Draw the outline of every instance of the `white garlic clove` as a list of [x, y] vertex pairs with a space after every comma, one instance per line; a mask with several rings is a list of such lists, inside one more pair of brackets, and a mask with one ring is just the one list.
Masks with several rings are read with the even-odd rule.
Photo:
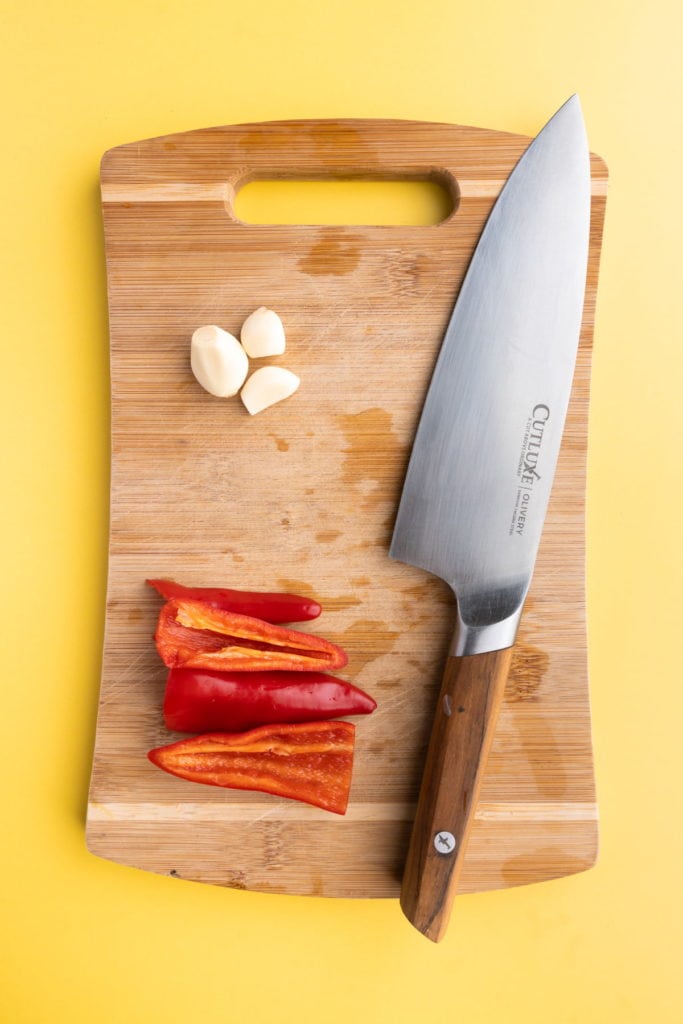
[[274, 311], [262, 306], [253, 312], [245, 321], [242, 327], [240, 337], [243, 348], [251, 359], [283, 354], [286, 346], [285, 332], [281, 319]]
[[293, 394], [299, 386], [300, 380], [295, 374], [288, 370], [277, 366], [265, 366], [256, 370], [246, 382], [241, 392], [241, 398], [248, 412], [253, 415], [285, 399]]
[[199, 327], [193, 334], [191, 344], [191, 366], [193, 374], [204, 389], [216, 397], [229, 397], [237, 394], [245, 380], [248, 372], [248, 358], [241, 344], [233, 335], [214, 325]]

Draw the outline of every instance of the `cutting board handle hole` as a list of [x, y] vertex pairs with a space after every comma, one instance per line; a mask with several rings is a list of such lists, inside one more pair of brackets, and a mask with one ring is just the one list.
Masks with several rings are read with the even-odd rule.
[[459, 193], [456, 181], [446, 172], [417, 177], [370, 179], [363, 177], [325, 178], [262, 178], [245, 180], [236, 187], [230, 213], [242, 223], [256, 225], [277, 225], [433, 226], [449, 219], [457, 209]]

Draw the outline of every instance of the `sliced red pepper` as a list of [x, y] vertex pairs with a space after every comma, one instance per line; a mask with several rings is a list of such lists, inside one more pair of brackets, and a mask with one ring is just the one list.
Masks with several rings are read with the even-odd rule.
[[335, 669], [345, 666], [349, 658], [342, 649], [321, 637], [270, 624], [258, 619], [221, 610], [197, 600], [172, 599], [161, 608], [155, 635], [157, 650], [168, 668], [182, 667], [207, 668], [222, 671], [243, 671], [280, 670], [311, 671]]
[[174, 581], [165, 579], [147, 579], [146, 583], [155, 589], [164, 599], [183, 598], [203, 601], [212, 606], [223, 610], [253, 617], [275, 624], [291, 622], [309, 621], [316, 618], [321, 614], [322, 608], [318, 602], [303, 596], [285, 593], [241, 591], [223, 588], [195, 587], [187, 587]]
[[377, 706], [373, 698], [348, 682], [326, 674], [293, 672], [240, 672], [224, 673], [202, 669], [172, 668], [168, 675], [163, 706], [164, 720], [167, 728], [180, 732], [203, 733], [217, 731], [236, 732], [267, 724], [326, 720], [338, 717], [371, 713]]
[[351, 723], [335, 721], [269, 725], [240, 734], [212, 733], [187, 739], [149, 751], [148, 758], [166, 772], [186, 780], [221, 787], [264, 792], [304, 802], [343, 815], [347, 809], [352, 772], [355, 728]]

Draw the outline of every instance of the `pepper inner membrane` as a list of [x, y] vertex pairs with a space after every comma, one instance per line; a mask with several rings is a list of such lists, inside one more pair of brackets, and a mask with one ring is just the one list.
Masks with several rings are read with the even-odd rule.
[[320, 650], [271, 644], [266, 642], [222, 633], [207, 629], [197, 629], [185, 626], [180, 623], [174, 618], [170, 618], [166, 624], [168, 635], [176, 639], [183, 648], [198, 652], [214, 652], [233, 646], [268, 652], [297, 655], [303, 657], [320, 658], [322, 653]]

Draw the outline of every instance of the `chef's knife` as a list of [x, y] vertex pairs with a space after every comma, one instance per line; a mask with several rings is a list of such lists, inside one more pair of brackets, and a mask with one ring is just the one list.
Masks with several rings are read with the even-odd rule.
[[581, 326], [587, 266], [590, 211], [590, 165], [585, 130], [578, 97], [571, 96], [527, 148], [509, 177], [485, 225], [458, 296], [435, 367], [412, 450], [390, 550], [392, 557], [437, 574], [453, 588], [457, 599], [457, 621], [436, 712], [401, 890], [401, 906], [409, 921], [435, 942], [445, 933], [477, 799], [478, 791], [509, 669], [514, 641], [534, 568], [563, 431]]

